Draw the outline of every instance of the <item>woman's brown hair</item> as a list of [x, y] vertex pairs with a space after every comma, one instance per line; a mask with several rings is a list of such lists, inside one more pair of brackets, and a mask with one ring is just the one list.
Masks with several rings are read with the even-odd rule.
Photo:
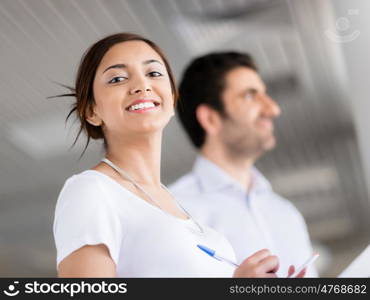
[[130, 41], [143, 41], [156, 51], [163, 60], [169, 75], [170, 82], [174, 99], [174, 104], [176, 104], [178, 98], [178, 94], [173, 74], [167, 59], [161, 49], [153, 42], [139, 35], [131, 33], [118, 33], [106, 37], [93, 44], [84, 54], [79, 65], [74, 88], [64, 86], [72, 91], [72, 93], [59, 95], [55, 97], [73, 96], [77, 99], [67, 117], [66, 120], [76, 111], [80, 124], [79, 131], [73, 144], [74, 146], [83, 130], [87, 136], [87, 142], [81, 156], [84, 154], [91, 139], [104, 139], [104, 145], [107, 146], [103, 131], [101, 126], [94, 126], [87, 122], [86, 118], [88, 113], [92, 108], [95, 102], [93, 92], [93, 84], [96, 71], [100, 63], [104, 56], [111, 47], [119, 43]]

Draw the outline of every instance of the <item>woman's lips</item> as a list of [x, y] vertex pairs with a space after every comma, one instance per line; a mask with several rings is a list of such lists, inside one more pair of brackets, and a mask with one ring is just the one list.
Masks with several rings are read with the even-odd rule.
[[146, 103], [155, 104], [153, 105], [157, 106], [161, 103], [160, 102], [154, 99], [138, 99], [134, 101], [130, 104], [130, 105], [126, 107], [126, 110], [130, 110], [131, 112], [131, 108], [134, 106], [140, 105], [141, 103], [141, 105]]
[[134, 110], [128, 110], [128, 112], [133, 113], [144, 113], [148, 111], [155, 110], [157, 110], [159, 105], [158, 105], [154, 107], [146, 107]]

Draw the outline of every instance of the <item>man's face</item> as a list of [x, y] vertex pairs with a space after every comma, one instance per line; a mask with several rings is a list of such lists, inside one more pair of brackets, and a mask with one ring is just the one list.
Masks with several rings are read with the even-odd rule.
[[228, 72], [225, 79], [225, 87], [222, 96], [226, 116], [223, 119], [220, 137], [226, 148], [229, 153], [238, 157], [243, 156], [251, 156], [256, 158], [260, 155], [274, 147], [276, 143], [274, 133], [273, 119], [280, 114], [280, 109], [276, 102], [266, 94], [266, 87], [258, 74], [252, 69], [245, 67], [238, 67]]

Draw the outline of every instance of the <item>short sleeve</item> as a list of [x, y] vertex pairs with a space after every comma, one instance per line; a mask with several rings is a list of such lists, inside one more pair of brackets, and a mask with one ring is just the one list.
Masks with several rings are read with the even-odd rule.
[[93, 245], [102, 244], [106, 245], [110, 253], [112, 259], [117, 266], [120, 247], [123, 236], [121, 224], [117, 211], [109, 201], [109, 194], [104, 188], [103, 183], [93, 176], [79, 174], [74, 176], [67, 180], [59, 195], [56, 206], [53, 230], [57, 253], [57, 266], [66, 257], [76, 250], [86, 245]]

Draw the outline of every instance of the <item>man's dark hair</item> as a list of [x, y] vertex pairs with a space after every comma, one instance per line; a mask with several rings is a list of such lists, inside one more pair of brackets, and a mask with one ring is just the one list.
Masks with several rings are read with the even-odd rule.
[[180, 120], [185, 130], [196, 148], [200, 148], [205, 143], [205, 132], [196, 117], [196, 110], [199, 105], [206, 104], [219, 112], [223, 116], [225, 115], [223, 103], [221, 98], [225, 83], [225, 78], [228, 72], [238, 67], [246, 67], [257, 71], [257, 68], [251, 56], [245, 53], [231, 52], [223, 52], [221, 53], [211, 53], [197, 58], [192, 61], [185, 70], [179, 86], [179, 101], [177, 109]]

